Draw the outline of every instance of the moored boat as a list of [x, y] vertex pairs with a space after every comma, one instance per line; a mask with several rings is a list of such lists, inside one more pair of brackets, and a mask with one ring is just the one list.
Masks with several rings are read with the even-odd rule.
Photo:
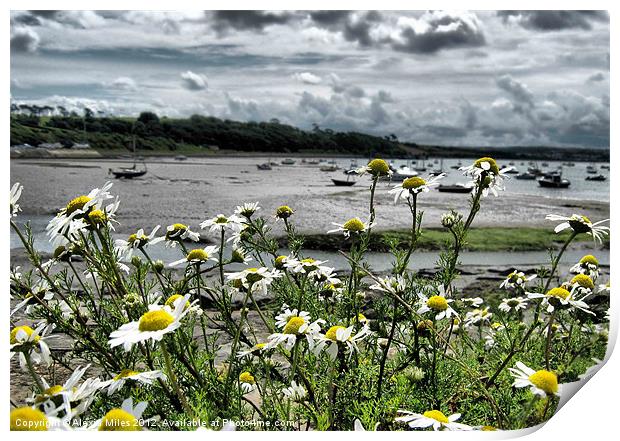
[[562, 178], [562, 175], [558, 173], [554, 173], [552, 174], [546, 174], [538, 179], [538, 183], [541, 187], [548, 188], [566, 188], [570, 186], [570, 180]]
[[441, 192], [458, 193], [470, 193], [474, 187], [463, 184], [445, 185], [442, 184], [437, 187], [437, 190]]

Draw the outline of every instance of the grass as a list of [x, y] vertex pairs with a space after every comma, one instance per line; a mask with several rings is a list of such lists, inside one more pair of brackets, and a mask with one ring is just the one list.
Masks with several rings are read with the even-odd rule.
[[[467, 243], [463, 249], [470, 251], [536, 251], [559, 248], [568, 237], [568, 233], [556, 234], [548, 228], [524, 227], [506, 228], [489, 227], [485, 228], [474, 228], [469, 231]], [[404, 230], [374, 232], [371, 237], [370, 251], [385, 252], [389, 251], [388, 242], [397, 241], [399, 248], [405, 248], [409, 239], [409, 233]], [[327, 251], [342, 249], [346, 244], [340, 235], [315, 234], [305, 236], [304, 248]], [[427, 250], [437, 250], [442, 249], [445, 242], [451, 240], [451, 234], [445, 230], [437, 229], [425, 229], [422, 236], [418, 242], [418, 249]], [[576, 242], [592, 243], [591, 236], [581, 235], [576, 238]], [[609, 249], [608, 238], [603, 245]]]

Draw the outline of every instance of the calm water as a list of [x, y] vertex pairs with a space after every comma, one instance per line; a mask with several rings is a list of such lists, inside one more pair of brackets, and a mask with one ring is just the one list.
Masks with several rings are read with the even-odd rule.
[[[502, 251], [500, 252], [465, 252], [461, 254], [460, 260], [463, 265], [499, 266], [532, 267], [549, 262], [549, 254], [545, 251], [511, 252]], [[31, 225], [35, 238], [35, 247], [40, 251], [50, 253], [54, 250], [45, 234], [45, 227], [51, 217], [45, 216], [32, 216]], [[183, 258], [180, 248], [168, 248], [162, 242], [149, 248], [148, 252], [151, 258], [160, 259], [167, 263]], [[339, 270], [349, 269], [348, 261], [337, 252], [313, 251], [308, 251], [306, 253], [316, 259], [330, 262], [326, 264]], [[408, 267], [412, 269], [434, 268], [438, 257], [438, 251], [415, 252]], [[387, 253], [373, 253], [366, 254], [366, 259], [372, 269], [380, 272], [391, 269], [392, 256]], [[584, 254], [583, 250], [569, 250], [564, 255], [563, 261], [571, 264], [578, 261]], [[609, 265], [609, 250], [597, 250], [596, 255], [602, 265]], [[21, 248], [22, 245], [17, 235], [11, 230], [11, 248]], [[240, 265], [230, 265], [231, 270], [241, 267]], [[288, 253], [282, 249], [283, 254]]]

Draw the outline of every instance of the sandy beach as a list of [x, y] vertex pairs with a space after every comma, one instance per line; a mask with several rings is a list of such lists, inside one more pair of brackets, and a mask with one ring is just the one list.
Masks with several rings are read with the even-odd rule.
[[[211, 158], [190, 158], [185, 161], [176, 161], [172, 158], [147, 158], [148, 174], [135, 180], [112, 179], [107, 169], [127, 165], [127, 161], [111, 160], [11, 160], [11, 183], [20, 182], [25, 186], [21, 201], [23, 221], [29, 216], [52, 215], [74, 197], [102, 185], [111, 178], [114, 182], [112, 192], [120, 197], [121, 205], [118, 214], [118, 233], [130, 233], [139, 228], [149, 229], [159, 224], [164, 226], [181, 221], [196, 229], [201, 221], [220, 213], [229, 214], [241, 203], [259, 201], [262, 215], [271, 217], [277, 205], [289, 205], [296, 211], [293, 220], [300, 233], [324, 233], [332, 228], [332, 222], [342, 222], [354, 216], [364, 219], [368, 216], [369, 178], [362, 175], [353, 187], [335, 187], [329, 178], [344, 178], [341, 171], [330, 173], [320, 171], [318, 166], [304, 164], [298, 159], [295, 165], [280, 165], [269, 171], [258, 170], [256, 165], [269, 159], [257, 157], [215, 157]], [[553, 227], [544, 217], [550, 213], [564, 214], [581, 213], [595, 220], [609, 218], [609, 182], [584, 182], [582, 177], [573, 179], [572, 188], [565, 190], [539, 189], [535, 181], [509, 180], [499, 197], [487, 196], [473, 227], [498, 226]], [[408, 209], [405, 204], [394, 205], [393, 198], [388, 192], [395, 184], [382, 181], [378, 187], [376, 196], [377, 230], [406, 229], [410, 221]], [[419, 208], [424, 211], [424, 224], [428, 227], [439, 227], [441, 214], [453, 208], [461, 212], [468, 210], [469, 195], [433, 192], [420, 196]], [[466, 182], [460, 171], [449, 169], [448, 163], [443, 167], [448, 173], [445, 183]], [[571, 172], [577, 175], [582, 164], [578, 164]], [[342, 159], [339, 165], [348, 166], [350, 160]], [[274, 226], [277, 235], [282, 226]], [[283, 158], [270, 158], [279, 161]]]

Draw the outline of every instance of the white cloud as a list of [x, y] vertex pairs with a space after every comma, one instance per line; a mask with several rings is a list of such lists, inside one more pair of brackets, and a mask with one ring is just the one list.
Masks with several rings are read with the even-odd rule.
[[136, 82], [132, 78], [128, 77], [118, 77], [109, 85], [115, 89], [130, 91], [134, 91], [138, 89]]
[[321, 77], [320, 77], [309, 72], [302, 72], [300, 73], [295, 73], [293, 76], [294, 79], [305, 84], [314, 85], [320, 84], [322, 80]]
[[197, 91], [206, 90], [208, 86], [207, 79], [206, 75], [202, 74], [198, 74], [188, 70], [181, 74], [182, 82], [182, 86], [188, 90]]

